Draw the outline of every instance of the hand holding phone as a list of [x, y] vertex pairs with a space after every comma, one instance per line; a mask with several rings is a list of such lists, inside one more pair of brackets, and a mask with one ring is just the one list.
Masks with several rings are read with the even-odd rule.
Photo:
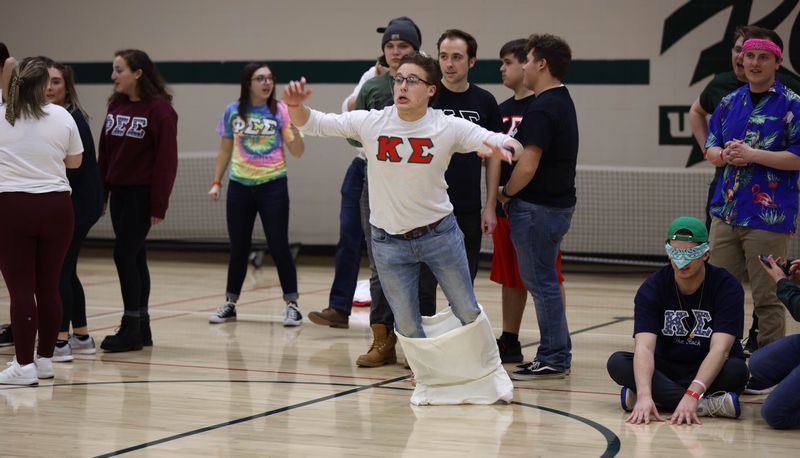
[[[788, 278], [791, 274], [790, 271], [791, 263], [794, 261], [791, 259], [786, 259], [783, 263], [776, 261], [776, 265], [781, 268], [781, 269]], [[769, 267], [770, 265], [769, 259], [769, 255], [760, 255], [759, 258], [763, 264]]]

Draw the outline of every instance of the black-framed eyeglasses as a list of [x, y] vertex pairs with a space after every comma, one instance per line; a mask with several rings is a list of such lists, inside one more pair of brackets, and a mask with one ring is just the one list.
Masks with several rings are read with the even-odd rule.
[[398, 86], [402, 85], [404, 81], [410, 86], [414, 86], [423, 83], [427, 85], [435, 85], [422, 79], [415, 75], [411, 75], [407, 77], [404, 77], [400, 75], [394, 76], [394, 84]]
[[274, 78], [271, 76], [268, 76], [260, 75], [250, 79], [253, 81], [255, 81], [260, 84], [267, 82], [271, 83], [274, 82]]

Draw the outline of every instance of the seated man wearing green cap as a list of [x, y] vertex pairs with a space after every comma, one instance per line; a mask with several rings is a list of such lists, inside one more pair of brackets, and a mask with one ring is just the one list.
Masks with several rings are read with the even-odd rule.
[[710, 253], [707, 230], [703, 222], [693, 217], [684, 216], [676, 219], [669, 226], [665, 248], [671, 263], [649, 276], [639, 289], [634, 300], [634, 352], [615, 352], [608, 360], [607, 366], [610, 377], [622, 387], [620, 396], [622, 408], [631, 413], [626, 421], [633, 424], [649, 423], [651, 416], [660, 421], [658, 408], [674, 412], [668, 419], [670, 423], [700, 424], [698, 416], [715, 416], [737, 418], [740, 413], [738, 396], [744, 389], [749, 376], [740, 342], [744, 324], [744, 293], [741, 284], [724, 269], [708, 264]]

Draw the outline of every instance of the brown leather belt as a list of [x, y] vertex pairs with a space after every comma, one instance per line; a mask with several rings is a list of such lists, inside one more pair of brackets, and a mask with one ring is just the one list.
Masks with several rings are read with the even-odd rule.
[[430, 224], [413, 229], [407, 232], [402, 234], [398, 234], [397, 237], [407, 240], [417, 239], [417, 238], [421, 237], [437, 227], [446, 217], [443, 218]]

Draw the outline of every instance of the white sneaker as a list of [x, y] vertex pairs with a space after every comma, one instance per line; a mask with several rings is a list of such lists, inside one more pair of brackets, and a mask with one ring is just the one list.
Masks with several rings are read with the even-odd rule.
[[15, 358], [12, 362], [7, 363], [8, 367], [0, 373], [0, 384], [15, 385], [38, 385], [38, 380], [35, 363], [31, 363], [24, 366], [19, 365]]
[[87, 339], [79, 339], [74, 335], [70, 335], [68, 342], [70, 349], [73, 354], [88, 354], [86, 355], [96, 354], [96, 347], [94, 339], [91, 336]]
[[700, 416], [738, 418], [741, 412], [737, 394], [733, 392], [728, 392], [718, 391], [708, 396], [704, 396], [699, 400], [697, 408], [697, 415]]
[[302, 324], [302, 315], [296, 302], [295, 301], [287, 302], [285, 313], [285, 318], [282, 324], [287, 327], [294, 326], [298, 326]]
[[41, 357], [35, 354], [34, 363], [36, 369], [37, 377], [40, 379], [50, 379], [54, 378], [53, 360], [50, 358]]
[[71, 347], [69, 343], [67, 343], [60, 347], [57, 344], [54, 348], [54, 351], [52, 359], [53, 362], [70, 362], [74, 360]]

